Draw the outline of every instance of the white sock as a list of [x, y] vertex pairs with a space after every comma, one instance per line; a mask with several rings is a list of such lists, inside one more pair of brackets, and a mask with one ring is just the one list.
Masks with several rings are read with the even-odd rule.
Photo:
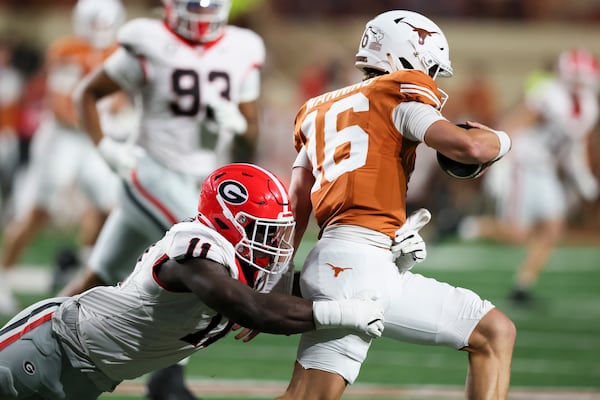
[[0, 315], [6, 315], [11, 316], [16, 313], [17, 309], [17, 302], [12, 291], [8, 277], [6, 269], [0, 266]]

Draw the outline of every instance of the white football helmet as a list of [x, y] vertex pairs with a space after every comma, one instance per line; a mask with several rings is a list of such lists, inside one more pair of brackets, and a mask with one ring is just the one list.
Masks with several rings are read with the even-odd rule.
[[227, 22], [231, 6], [231, 0], [163, 0], [166, 15], [165, 16], [167, 24], [173, 31], [190, 41], [198, 43], [204, 43], [216, 40], [222, 33]]
[[434, 79], [438, 76], [445, 77], [450, 77], [453, 73], [449, 56], [449, 47], [445, 36], [440, 28], [432, 21], [419, 13], [402, 10], [395, 10], [382, 13], [367, 23], [356, 54], [355, 65], [359, 70], [372, 69], [389, 73], [401, 70], [419, 70], [429, 75]]
[[559, 55], [558, 64], [558, 75], [561, 80], [571, 86], [586, 87], [597, 91], [600, 77], [600, 66], [598, 61], [590, 51], [582, 48], [574, 48], [563, 52]]
[[74, 33], [88, 42], [94, 47], [100, 49], [104, 49], [111, 46], [116, 42], [117, 32], [125, 20], [126, 15], [125, 10], [120, 0], [78, 0], [73, 12]]

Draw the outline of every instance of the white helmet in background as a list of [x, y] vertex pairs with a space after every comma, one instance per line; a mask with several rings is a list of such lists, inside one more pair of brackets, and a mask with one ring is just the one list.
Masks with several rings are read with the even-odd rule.
[[88, 42], [94, 47], [100, 49], [104, 49], [113, 45], [116, 41], [117, 31], [125, 21], [125, 10], [120, 0], [78, 0], [73, 13], [74, 33]]
[[587, 87], [596, 90], [598, 89], [600, 74], [600, 66], [598, 61], [590, 51], [582, 48], [574, 48], [562, 52], [559, 56], [558, 63], [558, 74], [560, 79], [567, 84], [572, 86]]
[[383, 12], [367, 23], [355, 60], [355, 65], [359, 70], [372, 69], [389, 73], [401, 70], [419, 70], [429, 75], [434, 79], [438, 76], [445, 77], [450, 77], [453, 73], [449, 56], [449, 47], [445, 36], [440, 28], [432, 21], [419, 13], [402, 10]]
[[223, 31], [226, 25], [231, 7], [231, 0], [163, 0], [166, 16], [166, 23], [173, 31], [190, 41], [197, 43], [204, 43], [213, 41], [219, 38]]

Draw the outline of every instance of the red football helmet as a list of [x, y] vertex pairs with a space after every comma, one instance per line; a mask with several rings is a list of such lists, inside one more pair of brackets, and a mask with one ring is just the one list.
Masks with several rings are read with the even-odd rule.
[[568, 84], [573, 85], [587, 87], [597, 89], [600, 76], [600, 66], [597, 60], [592, 53], [585, 49], [579, 48], [574, 48], [561, 53], [558, 60], [558, 72], [560, 79]]
[[236, 254], [243, 260], [254, 267], [271, 274], [277, 274], [285, 271], [293, 253], [292, 239], [294, 231], [295, 223], [291, 210], [287, 191], [283, 183], [271, 172], [251, 164], [236, 163], [223, 166], [212, 173], [203, 181], [198, 208], [199, 214], [198, 219], [217, 231], [235, 246]]
[[231, 6], [231, 0], [163, 0], [166, 15], [165, 16], [167, 25], [175, 32], [190, 41], [198, 43], [204, 43], [213, 41], [219, 38], [222, 33], [227, 22]]

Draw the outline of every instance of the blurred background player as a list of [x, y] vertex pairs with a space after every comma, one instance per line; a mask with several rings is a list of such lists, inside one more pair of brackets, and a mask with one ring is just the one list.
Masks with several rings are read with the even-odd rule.
[[12, 188], [14, 174], [18, 164], [19, 147], [18, 134], [18, 121], [19, 105], [24, 88], [24, 77], [21, 71], [14, 66], [13, 61], [13, 45], [7, 41], [3, 39], [0, 42], [0, 226], [2, 223], [7, 209], [6, 205]]
[[[129, 21], [120, 31], [118, 37], [120, 48], [98, 69], [85, 79], [78, 92], [77, 101], [82, 125], [109, 165], [122, 176], [123, 183], [117, 206], [111, 213], [94, 248], [86, 270], [62, 291], [62, 295], [73, 295], [100, 284], [115, 284], [128, 276], [139, 254], [150, 244], [158, 240], [171, 225], [185, 218], [195, 209], [201, 182], [215, 168], [230, 161], [252, 161], [258, 137], [258, 102], [261, 80], [260, 69], [265, 59], [265, 48], [262, 38], [252, 31], [227, 24], [231, 4], [229, 0], [190, 1], [186, 0], [164, 0], [164, 20], [142, 18]], [[120, 143], [107, 136], [98, 122], [96, 105], [103, 97], [123, 90], [131, 94], [141, 106], [141, 119], [134, 143]], [[176, 366], [156, 375], [149, 383], [149, 396], [155, 400], [166, 398], [195, 398], [184, 386], [182, 367]]]
[[485, 186], [497, 203], [497, 217], [467, 217], [461, 224], [459, 232], [464, 239], [487, 238], [510, 243], [527, 245], [527, 254], [516, 274], [514, 288], [510, 295], [511, 299], [518, 303], [528, 303], [531, 299], [531, 289], [537, 281], [563, 234], [569, 210], [573, 210], [581, 201], [592, 202], [598, 198], [599, 190], [598, 180], [591, 171], [588, 148], [589, 135], [597, 125], [599, 113], [598, 104], [599, 64], [593, 54], [586, 49], [574, 48], [561, 53], [555, 64], [555, 74], [536, 73], [528, 84], [524, 104], [512, 113], [503, 124], [505, 129], [513, 135], [513, 150], [507, 157], [485, 176]]
[[[85, 197], [82, 214], [75, 216], [79, 221], [79, 236], [81, 261], [85, 262], [88, 254], [110, 209], [116, 200], [117, 178], [96, 152], [88, 136], [78, 130], [76, 111], [72, 102], [72, 92], [79, 80], [97, 66], [116, 49], [116, 32], [125, 19], [125, 12], [120, 0], [79, 0], [73, 11], [74, 35], [56, 40], [50, 47], [46, 55], [47, 87], [47, 110], [32, 143], [32, 157], [26, 177], [25, 192], [26, 204], [17, 204], [14, 217], [6, 226], [3, 235], [3, 246], [0, 261], [0, 269], [4, 271], [15, 266], [24, 250], [41, 230], [51, 222], [54, 212], [68, 213], [77, 208], [69, 196], [75, 185]], [[123, 100], [115, 101], [109, 98], [105, 104], [100, 105], [103, 123], [114, 113], [118, 113]], [[13, 312], [17, 305], [9, 290], [3, 290], [0, 299], [0, 312]], [[114, 129], [107, 130], [116, 134]]]

